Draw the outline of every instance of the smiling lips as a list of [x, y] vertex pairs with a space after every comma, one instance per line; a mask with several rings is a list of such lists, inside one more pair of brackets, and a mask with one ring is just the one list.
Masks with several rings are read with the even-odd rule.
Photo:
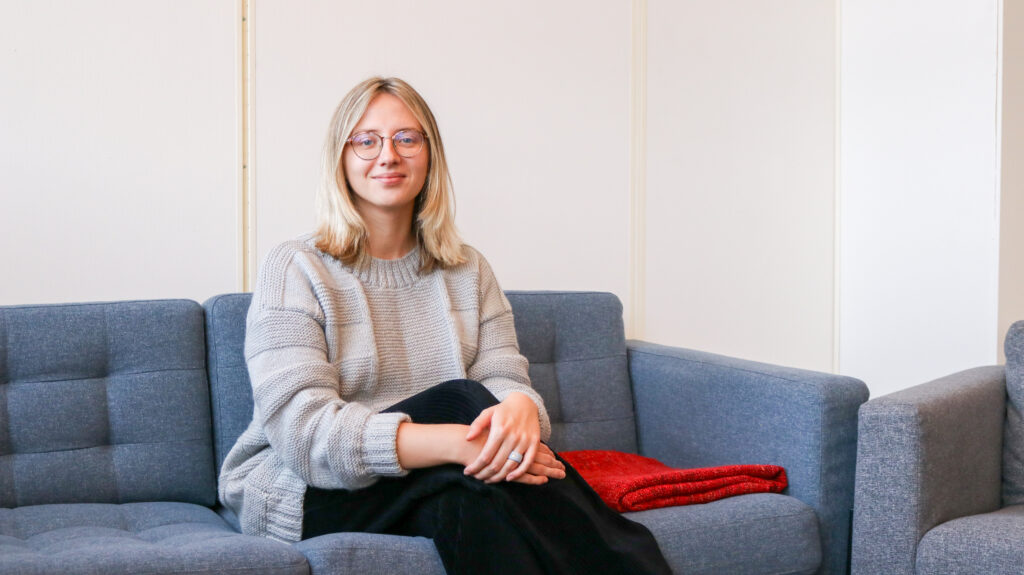
[[389, 173], [379, 174], [381, 175], [372, 176], [372, 180], [373, 179], [383, 184], [396, 184], [401, 182], [405, 178], [405, 174], [390, 172]]

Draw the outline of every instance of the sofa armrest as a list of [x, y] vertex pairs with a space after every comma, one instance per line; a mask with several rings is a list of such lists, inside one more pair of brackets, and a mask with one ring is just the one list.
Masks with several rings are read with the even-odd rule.
[[852, 507], [858, 407], [869, 398], [866, 384], [853, 378], [772, 365], [630, 340], [627, 344], [640, 446], [641, 452], [676, 467], [704, 467], [731, 464], [773, 464], [785, 467], [790, 485], [788, 494], [810, 505], [818, 515], [822, 532], [823, 566], [821, 573], [840, 574], [846, 571], [850, 514]]
[[914, 574], [918, 543], [922, 536], [933, 527], [955, 518], [992, 511], [1000, 507], [1002, 446], [1006, 401], [1004, 368], [996, 366], [971, 369], [875, 399], [865, 404], [860, 411], [852, 558], [853, 574]]

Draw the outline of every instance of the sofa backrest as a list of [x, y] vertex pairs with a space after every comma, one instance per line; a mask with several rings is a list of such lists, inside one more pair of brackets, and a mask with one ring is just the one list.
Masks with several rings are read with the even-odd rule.
[[[530, 362], [530, 375], [534, 386], [544, 399], [552, 421], [551, 445], [557, 450], [588, 449], [611, 449], [635, 453], [637, 449], [633, 404], [628, 372], [621, 303], [614, 294], [582, 292], [506, 292], [513, 309], [520, 349]], [[228, 294], [215, 297], [205, 302], [209, 374], [214, 426], [214, 442], [218, 467], [252, 418], [253, 402], [244, 356], [245, 319], [252, 294]]]
[[197, 303], [183, 300], [0, 307], [0, 439], [0, 507], [83, 502], [110, 503], [169, 500], [212, 505], [216, 500], [216, 479], [213, 461], [202, 308]]

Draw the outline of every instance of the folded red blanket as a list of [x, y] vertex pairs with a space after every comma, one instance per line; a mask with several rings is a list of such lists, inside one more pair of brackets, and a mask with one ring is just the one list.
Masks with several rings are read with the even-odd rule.
[[779, 493], [789, 485], [783, 467], [771, 465], [733, 465], [709, 468], [687, 469], [673, 469], [654, 459], [637, 455], [613, 451], [584, 450], [578, 451], [559, 452], [560, 456], [570, 463], [609, 506], [619, 512], [644, 510], [661, 507], [708, 502], [736, 495], [769, 492]]

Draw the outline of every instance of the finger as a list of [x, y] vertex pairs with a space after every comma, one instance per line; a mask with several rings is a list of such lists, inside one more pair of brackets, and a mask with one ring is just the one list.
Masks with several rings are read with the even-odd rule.
[[565, 469], [564, 464], [560, 461], [551, 456], [544, 453], [538, 453], [534, 461], [534, 466], [538, 465], [545, 467], [563, 470]]
[[507, 479], [509, 473], [516, 469], [519, 464], [515, 461], [509, 458], [499, 471], [486, 480], [485, 483], [489, 483], [491, 484], [501, 482]]
[[475, 439], [485, 429], [490, 426], [491, 419], [493, 412], [493, 408], [487, 408], [480, 413], [474, 420], [469, 427], [466, 439], [468, 441]]
[[477, 479], [484, 480], [491, 478], [499, 474], [503, 477], [506, 472], [512, 469], [504, 470], [509, 462], [509, 455], [513, 449], [515, 439], [511, 438], [505, 438], [496, 451], [490, 462], [475, 476]]
[[541, 475], [537, 475], [529, 473], [515, 480], [514, 482], [519, 483], [530, 485], [542, 485], [548, 482], [548, 477]]
[[539, 440], [531, 443], [527, 443], [519, 445], [519, 453], [523, 454], [523, 459], [519, 466], [510, 472], [506, 480], [513, 481], [520, 476], [526, 473], [533, 463], [538, 452]]
[[[503, 431], [492, 424], [488, 438], [483, 448], [477, 458], [471, 465], [466, 467], [466, 475], [472, 475], [479, 479], [483, 479], [493, 474], [499, 466], [503, 464], [504, 459], [495, 462], [495, 458], [502, 446], [505, 440]], [[493, 466], [491, 470], [487, 471], [487, 466]], [[486, 475], [481, 477], [482, 472]]]

